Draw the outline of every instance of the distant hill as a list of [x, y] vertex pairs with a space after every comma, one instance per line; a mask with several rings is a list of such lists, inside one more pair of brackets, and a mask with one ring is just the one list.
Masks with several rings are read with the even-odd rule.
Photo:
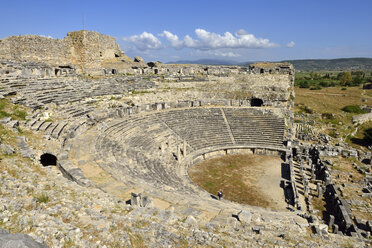
[[[298, 71], [334, 71], [357, 70], [372, 70], [372, 58], [341, 58], [339, 59], [312, 59], [294, 60], [272, 61], [275, 62], [288, 62], [294, 65], [294, 68]], [[228, 60], [206, 59], [201, 59], [199, 60], [181, 60], [173, 62], [168, 62], [168, 64], [192, 64], [215, 65], [238, 65], [247, 66], [255, 62], [240, 62]]]
[[288, 62], [294, 65], [294, 68], [298, 71], [332, 71], [355, 70], [372, 70], [372, 58], [342, 58], [338, 59], [316, 59], [294, 60], [286, 60], [282, 62]]

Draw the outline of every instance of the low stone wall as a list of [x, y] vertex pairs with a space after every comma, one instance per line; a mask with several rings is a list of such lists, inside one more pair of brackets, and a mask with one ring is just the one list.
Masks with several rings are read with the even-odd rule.
[[368, 121], [372, 120], [372, 113], [366, 113], [366, 114], [354, 116], [353, 117], [352, 119], [353, 123], [357, 124], [361, 124]]
[[231, 145], [233, 146], [211, 147], [193, 152], [181, 158], [180, 164], [188, 169], [192, 167], [199, 162], [213, 158], [218, 157], [235, 154], [252, 154], [261, 155], [278, 156], [282, 156], [288, 152], [284, 147], [282, 149], [274, 147], [264, 146], [259, 147], [255, 146], [241, 145]]
[[328, 217], [328, 225], [332, 228], [335, 233], [338, 233], [339, 231], [352, 236], [359, 232], [358, 227], [352, 222], [353, 218], [351, 210], [349, 204], [339, 195], [339, 191], [337, 186], [332, 182], [332, 177], [327, 165], [320, 157], [320, 153], [316, 147], [311, 148], [313, 149], [309, 149], [309, 154], [314, 165], [315, 170], [316, 178], [317, 179], [322, 181], [321, 190], [318, 185], [319, 194], [324, 191], [324, 196], [326, 203], [326, 208]]

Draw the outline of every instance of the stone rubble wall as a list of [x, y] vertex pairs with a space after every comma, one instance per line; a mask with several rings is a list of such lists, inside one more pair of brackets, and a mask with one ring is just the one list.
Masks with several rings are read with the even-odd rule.
[[353, 116], [353, 123], [357, 124], [361, 124], [365, 122], [367, 122], [371, 120], [372, 120], [372, 113], [368, 113], [364, 114], [355, 116]]
[[[328, 160], [324, 160], [321, 156], [336, 156], [340, 155], [344, 156], [344, 150], [340, 148], [331, 148], [324, 146], [304, 144], [295, 144], [298, 142], [293, 142], [292, 147], [296, 151], [293, 155], [293, 160], [300, 161], [300, 171], [311, 171], [311, 178], [308, 178], [310, 174], [307, 176], [302, 176], [302, 184], [304, 188], [304, 195], [308, 198], [306, 201], [307, 207], [310, 213], [314, 213], [314, 209], [310, 200], [310, 188], [309, 184], [312, 183], [317, 185], [317, 189], [318, 199], [323, 197], [326, 203], [325, 207], [326, 209], [323, 213], [324, 220], [330, 229], [336, 234], [342, 234], [354, 237], [368, 237], [370, 230], [370, 223], [356, 218], [353, 214], [348, 200], [346, 200], [342, 197], [342, 193], [332, 178], [331, 169], [330, 170], [331, 162]], [[321, 227], [314, 224], [315, 232], [322, 232]], [[309, 220], [314, 223], [315, 216], [310, 216]], [[360, 154], [360, 157], [366, 156], [366, 154]], [[355, 156], [358, 157], [358, 152]]]
[[65, 39], [55, 39], [34, 35], [27, 35], [23, 36], [13, 36], [5, 38], [0, 41], [0, 58], [4, 59], [20, 61], [41, 62], [50, 64], [55, 65], [65, 65], [70, 63], [69, 57], [71, 56], [71, 52]]
[[93, 72], [102, 67], [101, 62], [107, 59], [112, 59], [124, 57], [124, 53], [120, 49], [114, 38], [110, 36], [97, 33], [97, 32], [83, 30], [68, 33], [64, 39], [54, 39], [35, 35], [13, 36], [0, 40], [0, 58], [2, 59], [19, 61], [40, 62], [45, 63], [51, 66], [77, 66], [81, 73], [85, 70]]

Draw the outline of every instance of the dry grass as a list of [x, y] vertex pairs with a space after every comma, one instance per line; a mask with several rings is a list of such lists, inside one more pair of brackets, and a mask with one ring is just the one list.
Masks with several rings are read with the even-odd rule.
[[135, 235], [129, 235], [131, 246], [137, 248], [146, 248], [147, 246], [145, 245], [143, 240], [141, 236], [137, 234], [133, 234]]
[[220, 188], [224, 194], [224, 198], [233, 201], [246, 204], [263, 207], [271, 207], [271, 201], [265, 197], [258, 185], [258, 180], [264, 172], [264, 170], [261, 165], [265, 159], [271, 159], [270, 157], [253, 155], [230, 155], [204, 161], [190, 169], [189, 174], [190, 178], [199, 186], [215, 196]]
[[319, 211], [318, 214], [323, 220], [324, 216], [323, 218], [323, 212], [326, 211], [325, 204], [326, 206], [325, 200], [324, 202], [324, 198], [312, 197], [311, 200], [312, 205], [314, 209]]
[[[371, 122], [362, 126], [357, 134], [356, 138], [352, 139], [351, 135], [355, 130], [356, 128], [352, 122], [353, 113], [347, 113], [341, 110], [343, 107], [349, 105], [372, 105], [372, 90], [364, 90], [359, 87], [349, 87], [344, 90], [340, 87], [331, 87], [316, 91], [302, 88], [295, 87], [295, 112], [302, 112], [306, 117], [305, 110], [310, 110], [313, 114], [310, 119], [315, 121], [315, 126], [322, 132], [326, 133], [335, 138], [339, 138], [341, 137], [350, 145], [362, 150], [364, 145], [360, 142], [363, 137], [363, 128], [372, 126]], [[321, 118], [321, 114], [326, 114], [333, 115], [332, 119]]]
[[331, 169], [336, 170], [342, 172], [340, 173], [335, 172], [337, 171], [332, 171], [332, 175], [334, 175], [336, 183], [345, 183], [358, 182], [362, 180], [363, 180], [364, 176], [355, 169], [354, 169], [352, 165], [354, 163], [358, 163], [356, 164], [361, 165], [361, 163], [354, 158], [348, 158], [339, 157], [335, 158], [330, 158], [332, 165]]
[[[372, 97], [370, 96], [372, 92], [362, 89], [358, 87], [348, 87], [346, 91], [339, 87], [331, 87], [316, 91], [302, 88], [295, 87], [295, 103], [301, 103], [305, 105], [319, 113], [325, 113], [325, 112], [338, 114], [343, 113], [342, 108], [347, 105], [372, 105]], [[361, 100], [364, 99], [364, 102]]]
[[340, 187], [342, 193], [342, 197], [348, 200], [358, 201], [361, 202], [365, 202], [365, 204], [357, 206], [358, 205], [352, 205], [352, 212], [354, 217], [361, 219], [372, 219], [372, 214], [370, 210], [372, 205], [372, 199], [368, 198], [362, 197], [362, 190], [359, 186], [364, 177], [364, 175], [355, 170], [351, 164], [356, 163], [360, 166], [362, 164], [355, 159], [351, 158], [345, 158], [339, 157], [337, 158], [332, 158], [331, 160], [333, 164], [332, 169], [332, 176], [334, 181], [339, 185], [345, 185], [345, 187]]

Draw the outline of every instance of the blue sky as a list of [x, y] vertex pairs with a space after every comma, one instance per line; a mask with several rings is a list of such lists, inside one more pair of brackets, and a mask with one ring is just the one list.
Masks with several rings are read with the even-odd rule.
[[0, 19], [0, 39], [13, 35], [35, 34], [63, 38], [70, 31], [83, 30], [83, 18], [85, 29], [114, 36], [121, 47], [128, 56], [141, 56], [148, 61], [159, 60], [165, 62], [179, 60], [193, 60], [205, 58], [240, 61], [273, 61], [289, 59], [358, 57], [372, 57], [372, 0], [356, 0], [352, 1], [338, 0], [269, 0], [265, 1], [235, 0], [198, 0], [178, 1], [174, 0], [140, 1], [126, 0], [118, 1], [89, 1], [69, 0], [59, 1], [1, 0]]

